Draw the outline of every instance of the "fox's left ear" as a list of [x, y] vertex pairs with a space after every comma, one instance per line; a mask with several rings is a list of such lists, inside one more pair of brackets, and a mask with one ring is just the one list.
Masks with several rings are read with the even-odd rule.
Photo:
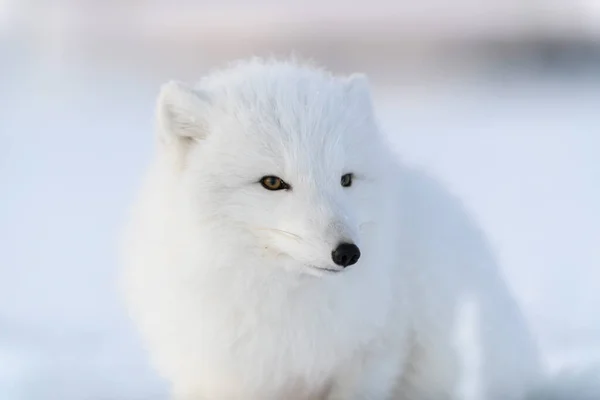
[[186, 84], [175, 81], [170, 81], [162, 86], [157, 100], [156, 111], [157, 133], [159, 145], [165, 151], [181, 160], [185, 155], [194, 142], [205, 139], [209, 133], [208, 116], [211, 109], [211, 102], [208, 93], [194, 89]]
[[345, 84], [347, 96], [348, 99], [355, 104], [364, 109], [372, 110], [372, 102], [370, 82], [367, 76], [361, 73], [354, 73], [345, 78]]

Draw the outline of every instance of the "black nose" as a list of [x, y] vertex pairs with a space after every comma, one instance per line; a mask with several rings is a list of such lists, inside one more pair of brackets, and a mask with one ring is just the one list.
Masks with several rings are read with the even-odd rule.
[[332, 259], [335, 264], [345, 267], [355, 264], [359, 259], [361, 254], [359, 248], [355, 244], [347, 243], [341, 243], [332, 253]]

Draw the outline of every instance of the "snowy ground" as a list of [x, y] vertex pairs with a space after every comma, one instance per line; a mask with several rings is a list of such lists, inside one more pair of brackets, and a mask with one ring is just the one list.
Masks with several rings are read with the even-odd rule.
[[[114, 285], [117, 234], [127, 205], [151, 149], [152, 115], [157, 82], [144, 81], [133, 73], [44, 68], [31, 62], [5, 64], [0, 79], [0, 252], [0, 398], [4, 400], [164, 400], [166, 387], [147, 366], [144, 354], [121, 307]], [[537, 78], [531, 74], [528, 78], [465, 79], [392, 88], [378, 88], [377, 97], [382, 122], [403, 157], [433, 171], [457, 193], [463, 197], [488, 232], [508, 278], [541, 338], [551, 367], [566, 362], [584, 363], [600, 359], [600, 160], [600, 78]]]

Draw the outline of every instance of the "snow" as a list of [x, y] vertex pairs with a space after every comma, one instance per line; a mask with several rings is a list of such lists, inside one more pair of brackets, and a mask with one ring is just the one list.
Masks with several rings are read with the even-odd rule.
[[[123, 309], [115, 285], [118, 233], [131, 197], [151, 151], [152, 114], [158, 83], [124, 71], [98, 71], [82, 68], [50, 68], [17, 56], [5, 65], [0, 80], [0, 245], [3, 262], [0, 266], [0, 398], [7, 400], [166, 399], [166, 384], [148, 367], [146, 356]], [[518, 76], [463, 78], [434, 83], [377, 88], [376, 97], [382, 123], [402, 157], [434, 172], [468, 204], [489, 235], [511, 285], [540, 337], [549, 367], [600, 360], [600, 211], [600, 160], [600, 79], [561, 74], [550, 77], [533, 74]]]

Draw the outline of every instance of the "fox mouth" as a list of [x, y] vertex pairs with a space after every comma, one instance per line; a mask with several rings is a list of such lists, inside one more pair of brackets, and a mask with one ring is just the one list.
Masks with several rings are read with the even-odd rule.
[[[344, 271], [344, 268], [329, 267], [323, 266], [318, 266], [317, 264], [307, 263], [302, 263], [302, 267], [308, 270], [311, 275], [330, 275], [337, 274]], [[276, 254], [276, 258], [284, 260], [293, 260], [293, 258], [288, 254], [282, 252]]]
[[343, 269], [337, 269], [324, 267], [320, 267], [315, 265], [309, 264], [308, 267], [314, 270], [318, 271], [322, 273], [333, 274], [335, 274], [339, 273], [343, 271]]

